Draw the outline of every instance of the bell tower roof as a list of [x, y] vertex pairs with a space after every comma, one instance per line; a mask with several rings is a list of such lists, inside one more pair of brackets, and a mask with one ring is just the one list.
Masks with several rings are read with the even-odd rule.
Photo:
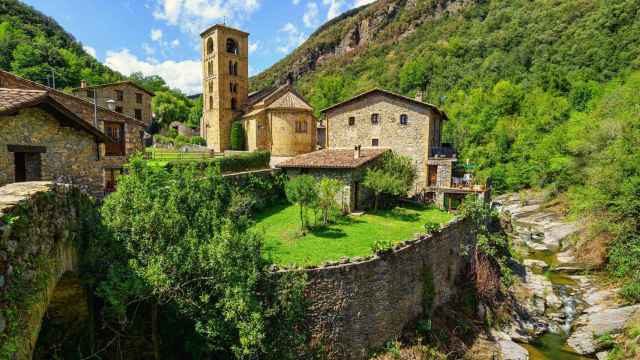
[[233, 28], [227, 26], [222, 24], [216, 24], [212, 26], [211, 26], [205, 30], [200, 34], [201, 38], [205, 36], [214, 30], [222, 30], [230, 32], [234, 32], [238, 34], [239, 35], [248, 37], [250, 34], [246, 32]]

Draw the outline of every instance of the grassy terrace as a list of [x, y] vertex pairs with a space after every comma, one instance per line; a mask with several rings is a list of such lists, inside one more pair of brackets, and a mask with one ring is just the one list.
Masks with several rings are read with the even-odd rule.
[[333, 261], [338, 260], [342, 257], [367, 256], [373, 253], [371, 249], [374, 242], [379, 239], [400, 242], [413, 238], [415, 233], [424, 231], [423, 225], [429, 221], [433, 222], [444, 223], [452, 219], [452, 214], [436, 209], [404, 206], [374, 214], [367, 214], [360, 216], [348, 216], [337, 223], [324, 228], [312, 230], [305, 236], [299, 236], [299, 207], [288, 204], [283, 204], [272, 208], [262, 213], [257, 215], [255, 228], [265, 233], [265, 246], [268, 254], [277, 264], [286, 265], [296, 264], [301, 266], [321, 264], [326, 261]]

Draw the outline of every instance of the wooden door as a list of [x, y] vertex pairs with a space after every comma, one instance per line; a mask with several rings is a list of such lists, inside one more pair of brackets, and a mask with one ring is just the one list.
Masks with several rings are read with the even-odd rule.
[[436, 186], [437, 182], [437, 165], [429, 165], [428, 168], [428, 186]]
[[25, 182], [26, 180], [26, 170], [25, 157], [25, 153], [21, 152], [16, 152], [14, 153], [15, 177], [15, 182]]

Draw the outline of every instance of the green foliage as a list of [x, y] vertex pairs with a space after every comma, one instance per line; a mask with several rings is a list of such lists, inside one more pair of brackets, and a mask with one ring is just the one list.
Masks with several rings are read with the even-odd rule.
[[302, 233], [308, 226], [306, 219], [306, 209], [314, 205], [318, 200], [318, 194], [316, 186], [316, 179], [309, 175], [300, 175], [289, 180], [285, 186], [285, 191], [287, 198], [291, 203], [298, 204], [299, 208], [300, 222], [300, 228]]
[[[151, 299], [159, 303], [175, 306], [181, 316], [191, 321], [195, 330], [206, 339], [209, 349], [221, 357], [250, 358], [277, 358], [281, 356], [288, 358], [304, 344], [304, 332], [295, 333], [294, 328], [301, 326], [303, 312], [302, 293], [304, 282], [295, 278], [274, 278], [267, 271], [268, 264], [262, 255], [262, 239], [255, 233], [249, 230], [248, 198], [226, 183], [215, 167], [208, 167], [205, 176], [194, 166], [170, 170], [149, 168], [144, 161], [134, 159], [129, 168], [129, 174], [120, 178], [117, 192], [107, 197], [101, 212], [108, 235], [100, 249], [104, 255], [106, 278], [98, 284], [98, 290], [109, 306], [119, 324], [126, 323], [128, 309], [134, 304]], [[277, 334], [265, 331], [268, 325], [279, 330]], [[288, 347], [284, 347], [285, 340], [291, 340]], [[265, 348], [273, 352], [265, 355]]]
[[385, 253], [390, 251], [393, 247], [395, 242], [393, 240], [389, 239], [376, 239], [372, 245], [371, 244], [371, 249], [373, 253]]
[[241, 122], [237, 121], [232, 124], [230, 136], [230, 142], [232, 150], [244, 150], [245, 146], [244, 142], [245, 138], [244, 129]]
[[175, 168], [188, 167], [194, 164], [201, 169], [205, 169], [211, 166], [218, 166], [223, 173], [248, 171], [251, 170], [268, 169], [270, 161], [270, 152], [266, 151], [253, 151], [255, 152], [240, 153], [216, 157], [206, 161], [198, 161], [199, 157], [195, 160], [175, 161], [170, 162], [165, 166], [169, 169]]
[[384, 156], [381, 165], [375, 168], [368, 169], [364, 178], [363, 185], [371, 190], [375, 196], [375, 202], [374, 209], [378, 210], [381, 196], [384, 194], [395, 197], [406, 196], [416, 178], [416, 170], [410, 158], [392, 153], [387, 151]]
[[331, 213], [340, 211], [338, 202], [337, 201], [337, 196], [344, 186], [343, 182], [337, 179], [324, 177], [317, 184], [317, 191], [318, 197], [316, 206], [320, 209], [322, 213], [323, 225], [327, 225], [329, 222]]
[[432, 222], [426, 222], [424, 226], [425, 232], [428, 234], [430, 234], [440, 230], [441, 229], [441, 225], [440, 223]]
[[172, 91], [167, 90], [156, 92], [153, 98], [152, 103], [153, 112], [156, 114], [156, 120], [161, 126], [166, 127], [172, 122], [176, 121], [181, 122], [186, 122], [192, 105], [189, 99], [187, 99], [184, 95], [177, 91]]
[[206, 146], [206, 141], [203, 137], [199, 136], [194, 136], [190, 138], [190, 143], [194, 145]]

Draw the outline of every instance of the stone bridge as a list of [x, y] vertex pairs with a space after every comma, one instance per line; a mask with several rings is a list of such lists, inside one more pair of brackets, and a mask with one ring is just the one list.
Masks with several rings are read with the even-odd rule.
[[[57, 185], [50, 182], [27, 182], [10, 184], [0, 188], [0, 359], [27, 359], [44, 357], [51, 354], [50, 349], [43, 348], [41, 357], [36, 350], [39, 337], [43, 323], [50, 324], [60, 323], [61, 318], [73, 317], [76, 324], [87, 324], [88, 313], [87, 296], [78, 279], [78, 248], [82, 235], [82, 215], [90, 211], [95, 211], [90, 199], [75, 188], [64, 185]], [[48, 331], [50, 336], [72, 336], [73, 326], [64, 325]]]

